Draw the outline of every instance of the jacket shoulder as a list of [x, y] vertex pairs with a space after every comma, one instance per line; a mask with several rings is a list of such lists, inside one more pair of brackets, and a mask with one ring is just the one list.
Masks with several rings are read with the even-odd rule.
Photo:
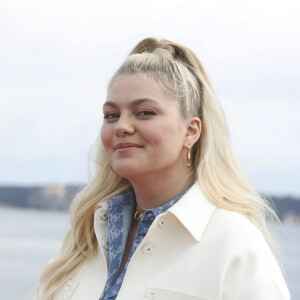
[[222, 208], [217, 208], [214, 213], [208, 225], [208, 231], [212, 231], [216, 233], [216, 234], [220, 233], [229, 237], [233, 237], [238, 240], [240, 239], [249, 238], [250, 236], [265, 240], [261, 232], [251, 221], [241, 214], [236, 212], [227, 210]]

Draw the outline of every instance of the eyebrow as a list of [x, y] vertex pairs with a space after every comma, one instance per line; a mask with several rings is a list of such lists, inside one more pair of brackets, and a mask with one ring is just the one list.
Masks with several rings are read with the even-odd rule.
[[[130, 106], [137, 106], [143, 103], [148, 102], [158, 106], [159, 104], [159, 102], [153, 99], [149, 98], [140, 98], [142, 99], [137, 99], [132, 101], [130, 104]], [[103, 108], [107, 107], [107, 106], [116, 108], [117, 107], [119, 106], [115, 103], [111, 101], [106, 101], [103, 106]]]

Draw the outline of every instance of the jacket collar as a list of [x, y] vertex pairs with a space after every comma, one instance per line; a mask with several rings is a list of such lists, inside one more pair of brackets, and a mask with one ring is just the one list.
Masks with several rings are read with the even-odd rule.
[[217, 206], [215, 205], [205, 197], [202, 191], [198, 182], [196, 182], [182, 198], [175, 204], [169, 210], [181, 223], [193, 237], [196, 241], [200, 241], [205, 230]]

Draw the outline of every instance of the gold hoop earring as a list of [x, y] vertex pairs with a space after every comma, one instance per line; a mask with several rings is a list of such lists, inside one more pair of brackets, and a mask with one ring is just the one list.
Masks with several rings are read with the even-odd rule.
[[191, 148], [188, 144], [187, 149], [187, 167], [189, 168], [191, 164]]

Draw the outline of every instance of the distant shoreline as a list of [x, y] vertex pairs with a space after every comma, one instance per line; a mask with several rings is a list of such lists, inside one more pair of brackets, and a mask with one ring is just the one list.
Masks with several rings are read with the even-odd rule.
[[[71, 185], [67, 186], [57, 185], [52, 185], [50, 186], [37, 186], [33, 187], [13, 186], [0, 186], [0, 207], [24, 208], [23, 209], [29, 208], [41, 210], [68, 211], [72, 201], [78, 192], [82, 190], [84, 186], [82, 185]], [[281, 221], [285, 223], [300, 223], [300, 197], [284, 196], [275, 196], [266, 197], [274, 207]]]

